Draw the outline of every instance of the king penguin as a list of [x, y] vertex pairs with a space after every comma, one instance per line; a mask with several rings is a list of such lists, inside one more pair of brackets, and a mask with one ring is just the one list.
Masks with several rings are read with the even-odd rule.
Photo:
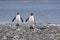
[[25, 21], [26, 22], [29, 24], [31, 29], [33, 29], [33, 25], [35, 20], [34, 21], [34, 16], [32, 12], [30, 15]]
[[14, 22], [15, 19], [16, 25], [17, 26], [19, 26], [23, 21], [23, 20], [19, 13], [18, 12], [14, 18], [13, 18], [12, 22]]

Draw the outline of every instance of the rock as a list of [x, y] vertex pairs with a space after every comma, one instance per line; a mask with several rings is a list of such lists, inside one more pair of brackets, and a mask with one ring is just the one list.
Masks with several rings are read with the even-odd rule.
[[58, 25], [58, 27], [56, 26], [51, 25], [51, 26], [47, 24], [35, 24], [34, 29], [31, 25], [31, 27], [27, 24], [22, 24], [24, 25], [17, 26], [14, 24], [0, 24], [0, 40], [60, 40], [60, 29]]

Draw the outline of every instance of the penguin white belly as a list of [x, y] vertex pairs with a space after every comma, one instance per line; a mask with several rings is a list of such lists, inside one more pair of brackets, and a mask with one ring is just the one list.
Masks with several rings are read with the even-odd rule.
[[21, 23], [20, 15], [17, 15], [16, 18], [16, 23]]
[[34, 17], [32, 16], [30, 16], [28, 23], [32, 24], [33, 22], [34, 24]]

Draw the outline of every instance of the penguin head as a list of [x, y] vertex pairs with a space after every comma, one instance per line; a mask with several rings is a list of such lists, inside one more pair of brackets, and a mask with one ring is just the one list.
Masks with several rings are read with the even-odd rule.
[[32, 16], [33, 14], [34, 13], [29, 14]]
[[19, 15], [19, 13], [16, 14]]

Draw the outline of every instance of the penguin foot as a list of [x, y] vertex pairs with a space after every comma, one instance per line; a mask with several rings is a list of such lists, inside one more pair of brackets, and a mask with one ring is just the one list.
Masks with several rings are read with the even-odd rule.
[[18, 24], [16, 24], [16, 26], [21, 26]]
[[31, 25], [30, 28], [30, 29], [34, 29]]

